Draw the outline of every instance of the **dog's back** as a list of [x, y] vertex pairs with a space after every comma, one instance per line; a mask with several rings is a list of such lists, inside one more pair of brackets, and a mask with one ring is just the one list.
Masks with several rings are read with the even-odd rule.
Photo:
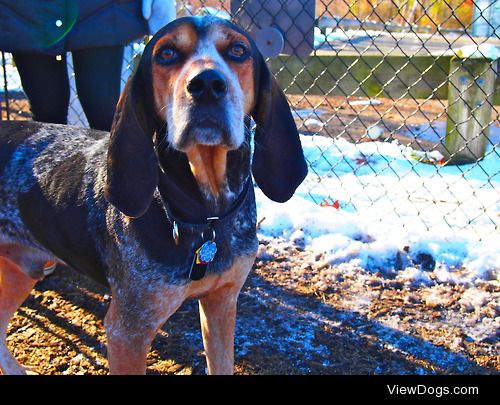
[[[78, 270], [82, 271], [105, 283], [102, 274], [102, 261], [95, 242], [98, 229], [92, 229], [92, 224], [98, 227], [100, 223], [97, 219], [91, 220], [90, 216], [98, 217], [104, 215], [99, 209], [105, 202], [102, 196], [102, 182], [98, 181], [103, 178], [105, 169], [102, 164], [107, 148], [109, 133], [73, 127], [68, 131], [69, 126], [31, 122], [1, 122], [0, 127], [0, 242], [4, 245], [23, 245], [59, 258]], [[85, 255], [77, 254], [82, 251], [89, 252]], [[84, 229], [86, 233], [75, 231]]]

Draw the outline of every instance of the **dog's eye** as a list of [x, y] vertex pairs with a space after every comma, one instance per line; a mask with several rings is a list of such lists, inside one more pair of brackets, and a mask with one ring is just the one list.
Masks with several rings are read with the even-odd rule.
[[164, 47], [157, 55], [157, 59], [162, 63], [171, 63], [177, 60], [178, 56], [178, 55], [177, 51], [173, 48], [169, 47]]
[[242, 43], [237, 43], [231, 44], [231, 46], [228, 50], [228, 56], [233, 59], [236, 60], [241, 61], [245, 59], [248, 55], [248, 50], [246, 46]]

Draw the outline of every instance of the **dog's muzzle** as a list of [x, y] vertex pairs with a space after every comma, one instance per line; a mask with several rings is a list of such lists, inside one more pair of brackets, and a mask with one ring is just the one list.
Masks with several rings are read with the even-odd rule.
[[229, 117], [228, 110], [231, 107], [228, 99], [228, 83], [224, 75], [219, 71], [215, 69], [205, 69], [194, 76], [186, 83], [186, 93], [190, 102], [186, 130], [184, 133], [181, 145], [197, 144], [201, 145], [214, 146], [220, 145], [232, 148], [234, 143], [231, 140]]

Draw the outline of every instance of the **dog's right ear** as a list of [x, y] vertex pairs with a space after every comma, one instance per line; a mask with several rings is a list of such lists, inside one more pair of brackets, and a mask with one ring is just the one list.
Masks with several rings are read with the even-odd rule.
[[252, 115], [257, 125], [254, 140], [255, 150], [252, 165], [252, 172], [255, 180], [266, 196], [277, 202], [284, 202], [291, 198], [297, 188], [307, 175], [308, 167], [304, 156], [298, 131], [286, 97], [266, 64], [264, 59], [260, 53], [255, 50], [256, 89], [257, 99]]
[[152, 107], [146, 111], [149, 100], [147, 96], [147, 78], [148, 72], [144, 72], [144, 67], [141, 61], [137, 70], [127, 83], [117, 105], [111, 131], [107, 157], [107, 173], [104, 194], [106, 199], [121, 212], [130, 217], [140, 217], [147, 211], [152, 201], [154, 192], [158, 183], [158, 163], [153, 144], [153, 135], [156, 127], [152, 114]]

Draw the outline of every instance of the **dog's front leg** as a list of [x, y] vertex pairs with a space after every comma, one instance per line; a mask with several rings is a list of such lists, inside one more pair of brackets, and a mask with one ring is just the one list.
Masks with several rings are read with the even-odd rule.
[[238, 292], [231, 289], [227, 289], [221, 288], [221, 289], [199, 300], [200, 308], [200, 316], [201, 326], [209, 374], [232, 374], [234, 366], [234, 335], [236, 312], [236, 307]]
[[[140, 296], [136, 293], [127, 295], [114, 294], [104, 322], [107, 338], [107, 352], [110, 374], [145, 374], [147, 355], [157, 331], [178, 308], [182, 304], [183, 296], [179, 291], [171, 291], [167, 289], [162, 289], [156, 292], [144, 294]], [[138, 287], [137, 291], [144, 290]]]
[[204, 345], [207, 359], [207, 365], [209, 374], [233, 374], [234, 370], [234, 336], [237, 307], [237, 301], [239, 293], [254, 262], [254, 256], [240, 259], [230, 271], [234, 273], [233, 282], [226, 285], [222, 286], [199, 300], [200, 312], [200, 319]]

